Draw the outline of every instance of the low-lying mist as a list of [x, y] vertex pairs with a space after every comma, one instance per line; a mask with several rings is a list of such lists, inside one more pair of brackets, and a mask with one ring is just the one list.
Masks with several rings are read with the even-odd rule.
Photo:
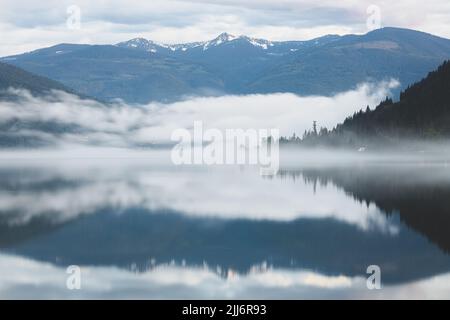
[[44, 97], [36, 97], [23, 90], [10, 90], [18, 97], [17, 101], [0, 101], [0, 146], [31, 147], [43, 145], [64, 146], [89, 145], [124, 148], [151, 145], [165, 145], [171, 143], [170, 137], [173, 131], [180, 128], [192, 129], [194, 121], [202, 121], [205, 128], [226, 129], [279, 129], [281, 135], [291, 136], [294, 132], [298, 135], [311, 128], [313, 121], [317, 121], [319, 126], [331, 128], [348, 116], [368, 105], [373, 107], [389, 94], [390, 90], [398, 85], [398, 81], [392, 80], [376, 84], [364, 83], [353, 90], [337, 94], [331, 97], [317, 96], [302, 97], [286, 93], [277, 94], [194, 98], [170, 104], [153, 103], [146, 105], [128, 105], [120, 102], [107, 105], [91, 100], [81, 99], [76, 96], [61, 92], [54, 92]]

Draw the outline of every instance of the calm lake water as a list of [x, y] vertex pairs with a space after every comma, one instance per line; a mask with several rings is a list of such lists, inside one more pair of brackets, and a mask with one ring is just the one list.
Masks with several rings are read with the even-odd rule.
[[[276, 176], [262, 177], [254, 167], [178, 167], [153, 161], [121, 159], [80, 160], [10, 159], [0, 162], [0, 298], [58, 298], [77, 299], [81, 298], [206, 299], [229, 299], [382, 298], [450, 298], [450, 167], [443, 163], [355, 163], [317, 166], [307, 165], [290, 165], [282, 167]], [[367, 269], [371, 265], [380, 266], [382, 289], [369, 291], [366, 284]], [[67, 268], [72, 265], [81, 267], [81, 290], [67, 289]]]

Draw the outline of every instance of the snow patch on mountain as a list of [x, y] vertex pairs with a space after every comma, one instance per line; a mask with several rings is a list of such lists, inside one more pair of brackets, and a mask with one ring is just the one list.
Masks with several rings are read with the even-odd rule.
[[270, 47], [274, 47], [274, 43], [270, 41], [262, 39], [250, 38], [251, 37], [241, 36], [240, 38], [244, 39], [254, 46], [259, 47], [260, 47], [264, 50], [266, 50]]

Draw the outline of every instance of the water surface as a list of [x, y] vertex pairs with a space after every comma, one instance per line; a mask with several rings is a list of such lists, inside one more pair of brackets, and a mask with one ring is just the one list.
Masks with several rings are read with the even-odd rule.
[[[0, 163], [0, 298], [134, 298], [153, 299], [182, 298], [244, 298], [302, 299], [307, 298], [450, 298], [450, 214], [448, 207], [450, 196], [450, 168], [444, 163], [367, 163], [313, 166], [309, 165], [284, 165], [276, 176], [260, 177], [258, 167], [176, 167], [165, 162], [121, 159], [61, 160], [32, 159], [14, 161], [8, 160]], [[66, 267], [77, 264], [82, 270], [82, 290], [68, 290], [66, 286]], [[382, 290], [368, 290], [366, 284], [368, 265], [379, 265], [382, 272]]]

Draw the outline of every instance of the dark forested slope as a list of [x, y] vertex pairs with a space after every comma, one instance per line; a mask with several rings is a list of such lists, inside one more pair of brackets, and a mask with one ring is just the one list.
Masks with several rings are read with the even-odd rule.
[[73, 93], [73, 91], [65, 86], [55, 81], [26, 71], [14, 66], [0, 62], [0, 99], [3, 98], [11, 97], [11, 94], [6, 91], [10, 88], [25, 89], [36, 95], [42, 95], [54, 90], [59, 90]]

